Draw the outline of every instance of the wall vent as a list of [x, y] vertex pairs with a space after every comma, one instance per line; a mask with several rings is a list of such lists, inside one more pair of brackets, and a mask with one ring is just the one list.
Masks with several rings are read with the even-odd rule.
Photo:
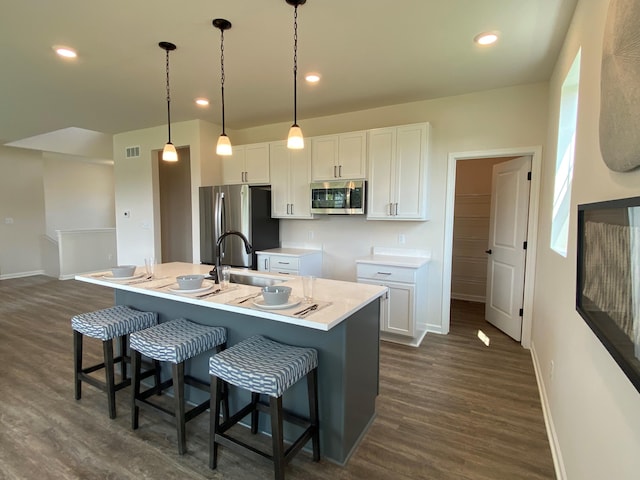
[[131, 158], [140, 157], [140, 146], [133, 146], [129, 147], [126, 147], [125, 152], [126, 150], [126, 158]]

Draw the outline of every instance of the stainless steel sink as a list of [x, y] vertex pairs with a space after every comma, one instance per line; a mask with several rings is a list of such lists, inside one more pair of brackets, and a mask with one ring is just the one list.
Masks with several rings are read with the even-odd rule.
[[269, 278], [261, 276], [234, 274], [233, 272], [230, 276], [230, 283], [242, 284], [261, 287], [268, 286], [284, 282], [284, 280], [278, 279]]

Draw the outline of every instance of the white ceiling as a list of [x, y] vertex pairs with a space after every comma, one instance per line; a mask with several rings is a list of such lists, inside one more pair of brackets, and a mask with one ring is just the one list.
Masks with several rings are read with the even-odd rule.
[[[170, 55], [172, 122], [197, 118], [220, 124], [220, 32], [211, 25], [212, 18], [227, 18], [234, 26], [225, 33], [225, 104], [227, 128], [232, 130], [293, 119], [293, 8], [283, 0], [112, 0], [106, 3], [83, 0], [22, 0], [3, 3], [0, 27], [0, 144], [72, 127], [110, 134], [166, 124], [165, 75], [165, 52], [158, 47], [158, 41], [171, 41], [179, 47]], [[309, 0], [299, 8], [299, 47], [298, 120], [374, 107], [543, 81], [549, 79], [577, 0]], [[492, 48], [478, 47], [471, 41], [478, 32], [499, 30], [502, 39]], [[63, 61], [54, 54], [51, 46], [61, 44], [77, 48], [80, 57], [74, 61]], [[308, 71], [320, 71], [323, 80], [316, 86], [308, 86], [301, 77]], [[193, 100], [202, 95], [213, 101], [206, 110], [196, 107]]]

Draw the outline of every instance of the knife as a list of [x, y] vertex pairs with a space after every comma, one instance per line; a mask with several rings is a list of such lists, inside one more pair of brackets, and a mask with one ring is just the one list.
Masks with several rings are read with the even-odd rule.
[[299, 316], [303, 316], [317, 309], [318, 308], [318, 304], [314, 304], [312, 305], [295, 313], [292, 315]]

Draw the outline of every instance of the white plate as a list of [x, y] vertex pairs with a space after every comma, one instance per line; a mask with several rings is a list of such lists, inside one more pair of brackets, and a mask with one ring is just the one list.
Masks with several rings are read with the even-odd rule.
[[[195, 289], [188, 289], [172, 288], [168, 288], [168, 290], [174, 293], [192, 294], [205, 292], [213, 288], [215, 284], [214, 283], [210, 283], [205, 281], [202, 287]], [[176, 285], [178, 284], [173, 284]]]
[[275, 305], [271, 305], [265, 304], [263, 298], [256, 298], [253, 302], [254, 305], [259, 308], [269, 310], [288, 309], [300, 304], [301, 300], [299, 297], [290, 296], [288, 303]]
[[139, 273], [132, 276], [124, 277], [114, 277], [113, 274], [104, 274], [102, 278], [106, 279], [106, 280], [119, 281], [125, 281], [137, 279], [141, 278], [147, 274], [143, 272], [144, 273]]

